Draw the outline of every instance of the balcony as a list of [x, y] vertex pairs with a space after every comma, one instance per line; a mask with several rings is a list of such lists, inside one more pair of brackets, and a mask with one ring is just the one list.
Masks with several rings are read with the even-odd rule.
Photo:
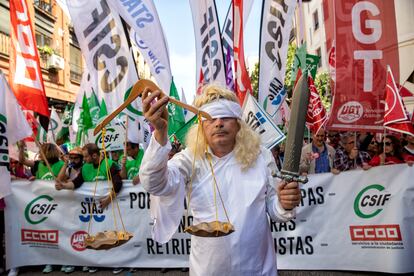
[[0, 33], [0, 54], [3, 55], [9, 56], [10, 54], [10, 40], [9, 36], [3, 33]]
[[50, 14], [52, 14], [52, 1], [50, 0], [35, 0], [34, 3], [35, 6], [44, 11]]

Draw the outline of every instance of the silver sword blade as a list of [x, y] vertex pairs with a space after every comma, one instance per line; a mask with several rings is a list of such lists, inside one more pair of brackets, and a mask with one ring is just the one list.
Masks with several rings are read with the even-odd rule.
[[281, 177], [286, 180], [292, 181], [307, 182], [307, 178], [299, 178], [299, 168], [304, 135], [305, 125], [309, 99], [309, 92], [307, 79], [307, 75], [305, 72], [298, 81], [293, 94], [291, 108], [291, 113], [288, 130], [286, 142], [283, 166], [281, 172]]

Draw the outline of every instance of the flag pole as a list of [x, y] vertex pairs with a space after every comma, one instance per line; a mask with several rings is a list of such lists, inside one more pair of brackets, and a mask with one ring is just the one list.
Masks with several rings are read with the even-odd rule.
[[124, 156], [128, 157], [127, 156], [127, 151], [128, 135], [128, 129], [129, 121], [129, 117], [130, 116], [126, 115], [125, 133], [125, 137], [124, 150]]

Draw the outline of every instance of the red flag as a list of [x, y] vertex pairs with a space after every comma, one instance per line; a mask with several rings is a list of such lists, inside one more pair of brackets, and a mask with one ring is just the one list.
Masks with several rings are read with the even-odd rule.
[[404, 121], [408, 119], [408, 118], [401, 96], [399, 95], [399, 91], [394, 80], [390, 67], [387, 67], [387, 78], [385, 98], [385, 107], [384, 122], [384, 126], [392, 123]]
[[246, 68], [244, 56], [243, 31], [243, 0], [233, 0], [233, 43], [234, 57], [235, 79], [235, 92], [239, 99], [241, 105], [243, 105], [244, 99], [247, 93], [252, 94], [252, 88], [251, 83], [248, 72]]
[[335, 40], [334, 40], [328, 54], [328, 59], [329, 69], [331, 77], [331, 78], [335, 83], [336, 79], [336, 62], [335, 45]]
[[385, 104], [384, 127], [387, 129], [396, 132], [403, 133], [414, 136], [414, 128], [411, 121], [409, 119], [405, 106], [399, 93], [399, 91], [393, 77], [390, 67], [387, 67], [387, 79], [385, 99]]
[[202, 93], [202, 89], [204, 85], [204, 76], [202, 70], [200, 70], [200, 74], [199, 78], [198, 85], [196, 93], [197, 95], [201, 95]]
[[326, 123], [327, 119], [327, 113], [322, 103], [321, 99], [317, 90], [314, 84], [312, 77], [309, 74], [308, 79], [309, 90], [310, 92], [309, 97], [309, 101], [306, 120], [308, 126], [313, 133], [317, 133], [322, 126]]
[[24, 109], [32, 110], [46, 117], [50, 117], [40, 66], [39, 58], [29, 13], [27, 6], [26, 0], [11, 0], [10, 5], [11, 37], [11, 44], [9, 80], [12, 89], [17, 99]]

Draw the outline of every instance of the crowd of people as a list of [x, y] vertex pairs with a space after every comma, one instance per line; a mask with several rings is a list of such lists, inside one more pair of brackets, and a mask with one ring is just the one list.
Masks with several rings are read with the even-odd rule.
[[[107, 180], [110, 173], [114, 189], [111, 194], [100, 200], [100, 207], [105, 208], [122, 188], [122, 179], [130, 179], [135, 186], [140, 183], [139, 173], [144, 152], [140, 145], [131, 141], [127, 142], [125, 151], [110, 151], [106, 157], [96, 144], [87, 144], [82, 147], [75, 147], [67, 151], [67, 146], [59, 146], [53, 143], [45, 143], [41, 145], [37, 158], [32, 160], [27, 157], [26, 144], [22, 141], [18, 143], [19, 154], [18, 160], [10, 159], [10, 172], [13, 179], [26, 179], [31, 180], [38, 179], [55, 181], [56, 190], [68, 189], [73, 190], [78, 188], [85, 182], [100, 180]], [[359, 169], [367, 170], [375, 166], [406, 163], [411, 167], [414, 163], [414, 137], [407, 135], [396, 136], [389, 134], [383, 135], [379, 141], [377, 135], [370, 133], [340, 132], [321, 130], [313, 134], [311, 139], [304, 142], [300, 164], [300, 174], [329, 173], [338, 174], [344, 171]], [[280, 170], [283, 165], [284, 147], [283, 143], [271, 149], [276, 166]], [[178, 141], [173, 141], [168, 156], [168, 160], [184, 148]], [[75, 271], [75, 266], [62, 266], [61, 271], [68, 273]], [[99, 270], [94, 267], [83, 267], [83, 271], [93, 273]], [[50, 265], [45, 265], [43, 272], [50, 273], [54, 268]], [[18, 275], [18, 267], [10, 271], [9, 276]], [[123, 268], [114, 268], [114, 274], [122, 272]], [[5, 208], [4, 200], [0, 200], [0, 210]], [[2, 257], [4, 254], [4, 249], [2, 245]], [[4, 230], [4, 222], [2, 218], [2, 226]]]

